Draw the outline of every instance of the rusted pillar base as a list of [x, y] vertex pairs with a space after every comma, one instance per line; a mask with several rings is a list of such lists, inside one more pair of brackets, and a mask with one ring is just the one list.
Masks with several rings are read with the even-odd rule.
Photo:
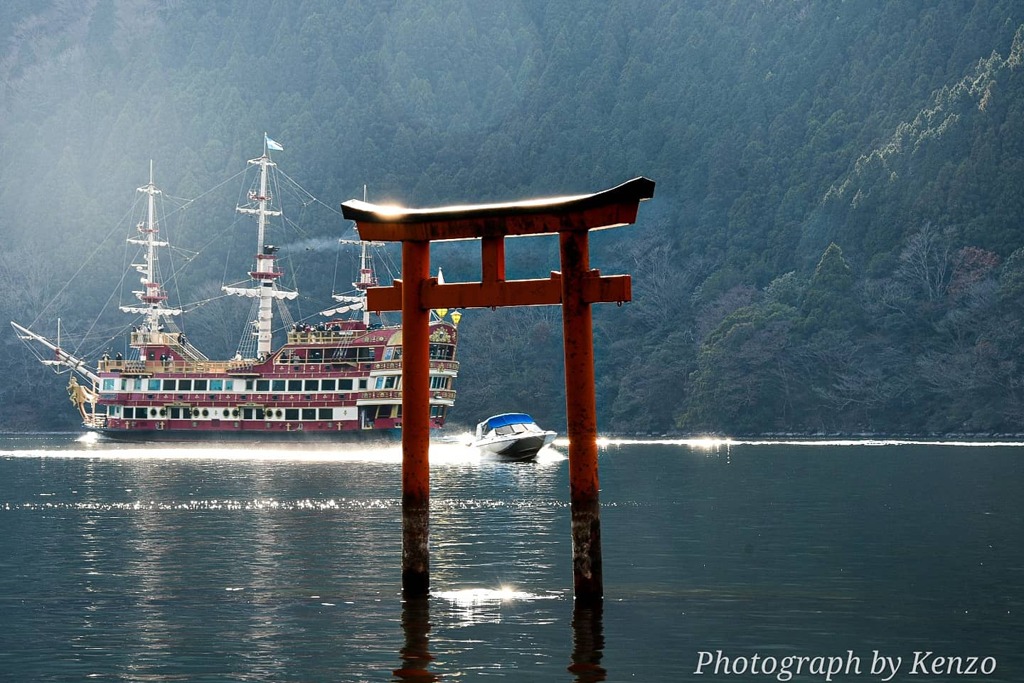
[[429, 505], [403, 503], [402, 584], [404, 597], [417, 597], [426, 596], [429, 592]]
[[572, 528], [574, 594], [577, 602], [586, 605], [597, 605], [601, 603], [603, 595], [603, 579], [599, 506], [599, 500], [594, 499], [586, 501], [572, 501], [571, 506]]

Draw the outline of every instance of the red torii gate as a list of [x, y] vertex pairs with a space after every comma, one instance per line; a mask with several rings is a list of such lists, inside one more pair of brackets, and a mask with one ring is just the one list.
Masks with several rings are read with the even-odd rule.
[[[380, 206], [353, 199], [341, 205], [343, 216], [356, 222], [360, 240], [402, 242], [402, 278], [389, 287], [369, 288], [367, 308], [374, 311], [401, 310], [403, 328], [402, 475], [403, 497], [403, 592], [410, 597], [429, 593], [429, 311], [433, 309], [562, 304], [573, 552], [574, 594], [578, 601], [599, 601], [603, 595], [600, 529], [596, 406], [591, 303], [630, 301], [630, 275], [603, 276], [589, 265], [589, 230], [634, 224], [640, 201], [653, 198], [655, 182], [639, 176], [616, 187], [592, 194], [504, 203], [421, 209]], [[546, 279], [505, 280], [505, 237], [558, 233], [561, 269]], [[442, 284], [430, 276], [430, 242], [467, 239], [481, 239], [482, 275], [480, 282]]]

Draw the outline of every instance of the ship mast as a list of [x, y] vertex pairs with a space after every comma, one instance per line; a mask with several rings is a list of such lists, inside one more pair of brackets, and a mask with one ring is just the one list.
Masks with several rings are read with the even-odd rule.
[[269, 169], [276, 166], [265, 151], [262, 156], [248, 161], [249, 165], [258, 165], [260, 169], [259, 191], [249, 191], [248, 199], [256, 205], [235, 207], [239, 213], [255, 215], [257, 219], [258, 252], [256, 256], [256, 268], [248, 273], [255, 283], [251, 288], [226, 286], [222, 288], [226, 293], [239, 296], [244, 296], [258, 299], [258, 309], [254, 334], [257, 339], [257, 357], [261, 358], [270, 353], [272, 346], [272, 329], [273, 321], [272, 304], [274, 299], [293, 299], [297, 297], [298, 292], [281, 290], [276, 287], [276, 281], [284, 273], [276, 268], [276, 254], [278, 247], [266, 243], [265, 239], [268, 217], [282, 215], [281, 211], [270, 208], [272, 200], [268, 187], [268, 179]]
[[162, 286], [157, 280], [158, 247], [168, 247], [168, 242], [159, 240], [155, 205], [156, 196], [162, 193], [154, 184], [153, 163], [151, 159], [149, 183], [136, 191], [147, 195], [147, 212], [145, 220], [138, 223], [136, 227], [139, 237], [128, 237], [127, 242], [145, 247], [144, 262], [132, 264], [141, 275], [142, 290], [132, 292], [145, 306], [123, 306], [119, 307], [122, 312], [141, 314], [145, 317], [139, 330], [145, 338], [150, 338], [160, 332], [162, 318], [181, 314], [181, 309], [171, 309], [164, 305], [168, 297]]
[[[362, 240], [361, 244], [359, 280], [353, 284], [360, 293], [362, 299], [363, 317], [363, 324], [368, 326], [370, 319], [370, 313], [366, 306], [366, 293], [369, 288], [377, 286], [378, 282], [371, 263], [371, 258], [368, 252], [368, 247], [371, 246], [368, 242]], [[383, 246], [383, 243], [373, 243], [373, 246]]]
[[354, 240], [340, 239], [339, 243], [345, 245], [360, 245], [360, 255], [358, 280], [351, 285], [356, 288], [357, 294], [342, 295], [336, 294], [332, 295], [333, 299], [346, 305], [320, 312], [320, 314], [328, 317], [345, 313], [362, 310], [362, 321], [365, 326], [369, 327], [370, 313], [366, 306], [366, 293], [369, 288], [377, 286], [378, 282], [372, 264], [372, 258], [368, 251], [370, 247], [384, 246], [383, 242], [371, 242]]

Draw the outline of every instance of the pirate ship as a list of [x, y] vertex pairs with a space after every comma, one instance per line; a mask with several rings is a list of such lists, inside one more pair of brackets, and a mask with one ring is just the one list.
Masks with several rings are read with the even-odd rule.
[[[120, 307], [121, 312], [133, 315], [125, 354], [103, 354], [94, 364], [63, 347], [59, 329], [56, 342], [13, 321], [13, 328], [45, 364], [70, 374], [68, 392], [85, 428], [112, 437], [130, 439], [220, 437], [340, 438], [398, 433], [402, 425], [402, 325], [385, 323], [366, 309], [366, 291], [378, 284], [370, 243], [352, 242], [360, 250], [358, 274], [351, 293], [335, 296], [338, 305], [324, 312], [320, 322], [287, 324], [283, 343], [274, 347], [274, 303], [293, 299], [298, 293], [282, 287], [276, 247], [266, 242], [267, 224], [281, 215], [270, 192], [276, 165], [269, 153], [283, 147], [265, 136], [263, 155], [247, 162], [258, 169], [258, 180], [237, 210], [255, 218], [257, 251], [248, 282], [223, 288], [226, 294], [253, 299], [255, 314], [250, 327], [254, 351], [225, 359], [210, 359], [188, 340], [176, 322], [184, 309], [170, 306], [158, 272], [160, 250], [170, 246], [161, 237], [154, 201], [161, 192], [152, 181], [137, 190], [145, 196], [145, 215], [127, 241], [141, 250], [140, 262], [133, 264], [142, 284], [131, 304]], [[449, 316], [432, 313], [430, 328], [430, 416], [432, 429], [442, 427], [455, 398], [458, 311]]]

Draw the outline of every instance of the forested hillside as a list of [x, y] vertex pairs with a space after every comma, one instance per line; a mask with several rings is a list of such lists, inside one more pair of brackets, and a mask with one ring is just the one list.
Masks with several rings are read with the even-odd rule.
[[[642, 174], [657, 181], [656, 198], [642, 205], [637, 225], [595, 234], [590, 261], [603, 272], [633, 275], [633, 302], [594, 308], [601, 431], [756, 433], [1024, 433], [1024, 4], [1014, 0], [890, 2], [872, 1], [546, 2], [263, 0], [12, 0], [0, 6], [0, 313], [53, 336], [58, 316], [68, 336], [88, 333], [100, 350], [126, 322], [110, 296], [124, 273], [123, 218], [154, 160], [157, 181], [176, 209], [174, 242], [184, 249], [174, 281], [183, 301], [207, 300], [184, 323], [190, 339], [213, 355], [233, 354], [248, 312], [217, 296], [221, 283], [246, 269], [252, 242], [233, 214], [240, 168], [260, 152], [264, 130], [286, 146], [274, 159], [309, 194], [292, 197], [299, 218], [281, 237], [304, 246], [289, 265], [303, 294], [294, 317], [307, 317], [326, 304], [339, 275], [336, 254], [324, 246], [351, 229], [336, 207], [367, 189], [373, 201], [425, 206], [593, 192]], [[492, 412], [529, 408], [543, 425], [562, 429], [564, 410], [559, 309], [467, 310], [462, 320], [461, 371], [452, 421], [467, 425]], [[75, 428], [61, 378], [40, 366], [10, 331], [0, 334], [0, 429]], [[545, 237], [509, 244], [509, 277], [537, 277], [557, 268], [557, 245]], [[451, 282], [479, 277], [478, 247], [460, 243], [436, 248], [432, 258]]]

